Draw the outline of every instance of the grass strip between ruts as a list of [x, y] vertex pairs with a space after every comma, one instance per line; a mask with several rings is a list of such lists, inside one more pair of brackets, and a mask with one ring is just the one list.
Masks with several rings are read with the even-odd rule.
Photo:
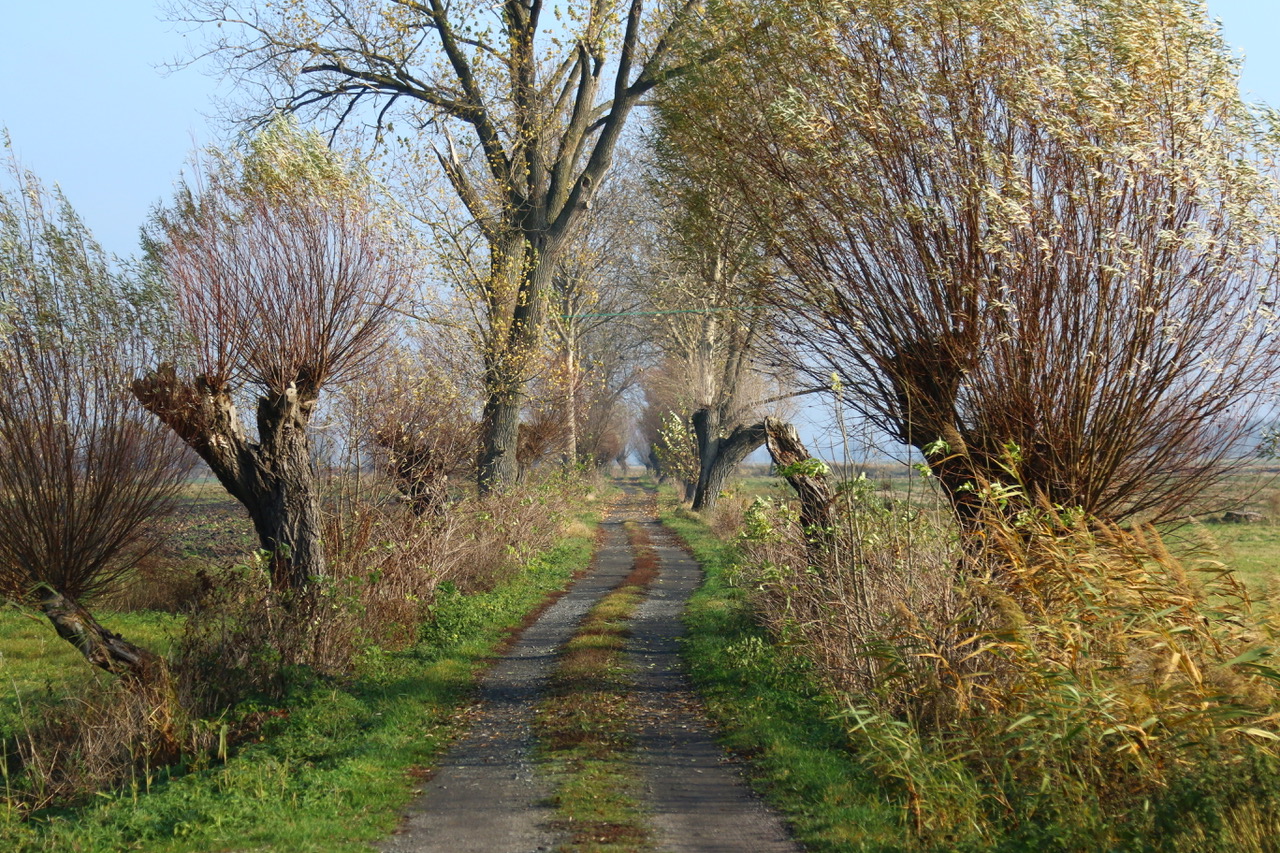
[[584, 617], [574, 636], [563, 647], [546, 696], [539, 705], [534, 723], [541, 757], [547, 762], [555, 783], [555, 827], [565, 832], [569, 840], [559, 849], [567, 853], [619, 853], [647, 848], [650, 836], [645, 814], [635, 792], [638, 783], [631, 758], [634, 750], [634, 713], [629, 702], [633, 679], [624, 661], [629, 622], [658, 572], [657, 558], [645, 530], [630, 521], [625, 525], [634, 557], [632, 571]]

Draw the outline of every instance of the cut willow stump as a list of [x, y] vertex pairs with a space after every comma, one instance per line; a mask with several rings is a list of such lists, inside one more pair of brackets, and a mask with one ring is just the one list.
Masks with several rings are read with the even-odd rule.
[[800, 502], [800, 523], [812, 543], [825, 542], [834, 523], [834, 498], [826, 475], [820, 466], [804, 464], [814, 461], [801, 441], [797, 431], [792, 424], [770, 417], [764, 421], [766, 445], [776, 468], [796, 492]]

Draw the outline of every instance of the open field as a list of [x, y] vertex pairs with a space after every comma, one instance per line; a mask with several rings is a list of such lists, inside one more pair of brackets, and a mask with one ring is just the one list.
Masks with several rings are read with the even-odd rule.
[[257, 548], [257, 541], [247, 514], [241, 505], [227, 494], [221, 485], [211, 478], [194, 479], [185, 489], [179, 503], [170, 517], [165, 522], [168, 534], [162, 556], [167, 560], [176, 561], [199, 559], [215, 564], [242, 559]]
[[1209, 542], [1216, 546], [1216, 558], [1234, 570], [1256, 595], [1269, 594], [1280, 582], [1280, 522], [1269, 520], [1261, 522], [1248, 524], [1225, 523], [1220, 521], [1207, 521], [1200, 525]]
[[[1256, 596], [1268, 595], [1280, 586], [1280, 467], [1260, 464], [1246, 468], [1232, 478], [1213, 501], [1214, 511], [1193, 515], [1194, 524], [1181, 526], [1170, 533], [1169, 544], [1187, 554], [1220, 561], [1234, 570]], [[845, 476], [862, 474], [877, 486], [876, 496], [932, 508], [943, 509], [942, 496], [929, 482], [908, 466], [885, 462], [849, 466], [850, 470], [839, 473]], [[785, 501], [794, 495], [784, 480], [770, 475], [769, 465], [742, 465], [740, 478], [731, 484], [730, 493], [748, 502], [756, 496]], [[1244, 522], [1223, 521], [1225, 510], [1244, 513], [1252, 520]]]

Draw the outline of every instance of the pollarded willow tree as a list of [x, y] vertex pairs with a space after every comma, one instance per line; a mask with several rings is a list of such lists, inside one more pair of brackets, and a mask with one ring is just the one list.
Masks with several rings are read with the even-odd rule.
[[150, 522], [169, 511], [192, 462], [180, 443], [142, 411], [129, 392], [129, 377], [153, 358], [148, 336], [165, 323], [162, 302], [154, 291], [114, 267], [62, 196], [47, 192], [35, 177], [9, 161], [10, 189], [0, 194], [0, 597], [41, 609], [61, 636], [76, 647], [91, 664], [145, 686], [163, 680], [165, 671], [160, 658], [103, 627], [81, 603], [128, 580], [129, 573], [158, 543], [157, 526]]
[[718, 31], [704, 20], [704, 0], [570, 0], [546, 5], [540, 0], [465, 1], [395, 0], [255, 2], [242, 9], [217, 0], [184, 0], [179, 18], [216, 27], [209, 52], [230, 74], [262, 83], [269, 109], [295, 112], [337, 129], [359, 121], [374, 125], [379, 141], [391, 141], [410, 152], [418, 169], [440, 169], [486, 243], [489, 264], [478, 293], [486, 326], [483, 336], [485, 402], [478, 476], [482, 490], [513, 482], [517, 474], [516, 446], [525, 387], [545, 330], [547, 302], [562, 252], [607, 175], [626, 122], [643, 97], [689, 67], [719, 53], [715, 46], [700, 45], [692, 58], [687, 48], [694, 34]]
[[1277, 371], [1273, 304], [1276, 270], [1277, 196], [1266, 140], [1238, 96], [1234, 61], [1199, 2], [1180, 0], [877, 0], [799, 4], [759, 50], [686, 85], [672, 111], [671, 133], [712, 165], [718, 182], [773, 231], [785, 273], [764, 297], [778, 306], [802, 355], [795, 366], [818, 377], [838, 373], [846, 402], [892, 436], [923, 451], [963, 522], [978, 513], [984, 484], [1020, 480], [1030, 494], [1111, 520], [1179, 514], [1235, 461], [1250, 409]]
[[[182, 333], [192, 341], [190, 365], [165, 364], [133, 383], [136, 397], [202, 458], [229, 493], [246, 506], [263, 549], [270, 552], [274, 585], [298, 591], [326, 572], [321, 512], [310, 427], [323, 388], [359, 376], [376, 358], [394, 327], [397, 308], [415, 281], [415, 243], [377, 204], [372, 184], [362, 167], [329, 150], [320, 135], [301, 131], [288, 119], [278, 119], [249, 141], [243, 153], [211, 153], [179, 188], [174, 205], [158, 212], [149, 238], [151, 255], [172, 296]], [[255, 431], [244, 424], [236, 404], [247, 399], [256, 410]]]

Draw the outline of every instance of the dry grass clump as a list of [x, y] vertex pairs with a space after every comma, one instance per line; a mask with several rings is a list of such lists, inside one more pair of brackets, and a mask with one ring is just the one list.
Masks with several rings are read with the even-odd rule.
[[812, 661], [819, 675], [846, 700], [852, 745], [899, 797], [919, 838], [930, 843], [1047, 843], [1059, 849], [1132, 849], [1268, 849], [1239, 845], [1254, 835], [1274, 840], [1280, 827], [1279, 674], [1271, 666], [1274, 626], [1253, 610], [1245, 589], [1220, 562], [1174, 557], [1152, 528], [1123, 529], [1047, 505], [1015, 512], [1008, 501], [993, 501], [965, 553], [943, 543], [956, 541], [912, 510], [856, 499], [845, 501], [835, 530], [800, 532], [789, 520], [789, 510], [756, 505], [746, 518], [751, 574], [762, 618]]
[[99, 599], [104, 610], [115, 612], [159, 611], [170, 613], [180, 613], [188, 610], [208, 584], [208, 573], [202, 561], [186, 560], [177, 564], [171, 559], [158, 554], [151, 554], [138, 564], [128, 576], [122, 579], [119, 585], [105, 592]]
[[[951, 580], [959, 552], [952, 533], [929, 515], [905, 503], [881, 500], [869, 480], [854, 480], [838, 495], [840, 528], [819, 535], [800, 528], [797, 515], [789, 506], [758, 499], [745, 510], [741, 538], [747, 553], [745, 575], [737, 582], [756, 587], [760, 618], [779, 636], [801, 644], [831, 686], [846, 692], [878, 692], [888, 679], [898, 679], [901, 668], [920, 669], [925, 653], [936, 653], [935, 645], [955, 641], [952, 630], [926, 637], [911, 628], [923, 624], [942, 626], [954, 624], [960, 608], [958, 592]], [[905, 656], [898, 653], [899, 642], [908, 640], [927, 644]], [[895, 691], [881, 700], [900, 706], [905, 699]]]
[[531, 486], [481, 498], [462, 499], [441, 515], [420, 516], [403, 504], [371, 505], [330, 520], [325, 539], [330, 549], [330, 576], [316, 584], [312, 594], [301, 596], [272, 588], [266, 560], [256, 559], [223, 573], [196, 605], [174, 655], [181, 693], [207, 714], [252, 693], [281, 696], [291, 667], [304, 666], [323, 673], [344, 674], [364, 649], [403, 650], [418, 641], [420, 627], [428, 621], [437, 589], [444, 583], [464, 594], [493, 588], [558, 537], [571, 494], [568, 490]]
[[23, 709], [22, 719], [16, 733], [3, 743], [4, 807], [23, 814], [52, 805], [76, 803], [104, 788], [144, 790], [169, 766], [186, 754], [207, 750], [207, 732], [190, 725], [168, 689], [138, 689], [101, 676], [84, 694], [65, 697], [61, 702]]
[[722, 495], [711, 510], [707, 523], [714, 534], [723, 539], [732, 539], [742, 531], [744, 515], [752, 504], [746, 495], [731, 492]]

